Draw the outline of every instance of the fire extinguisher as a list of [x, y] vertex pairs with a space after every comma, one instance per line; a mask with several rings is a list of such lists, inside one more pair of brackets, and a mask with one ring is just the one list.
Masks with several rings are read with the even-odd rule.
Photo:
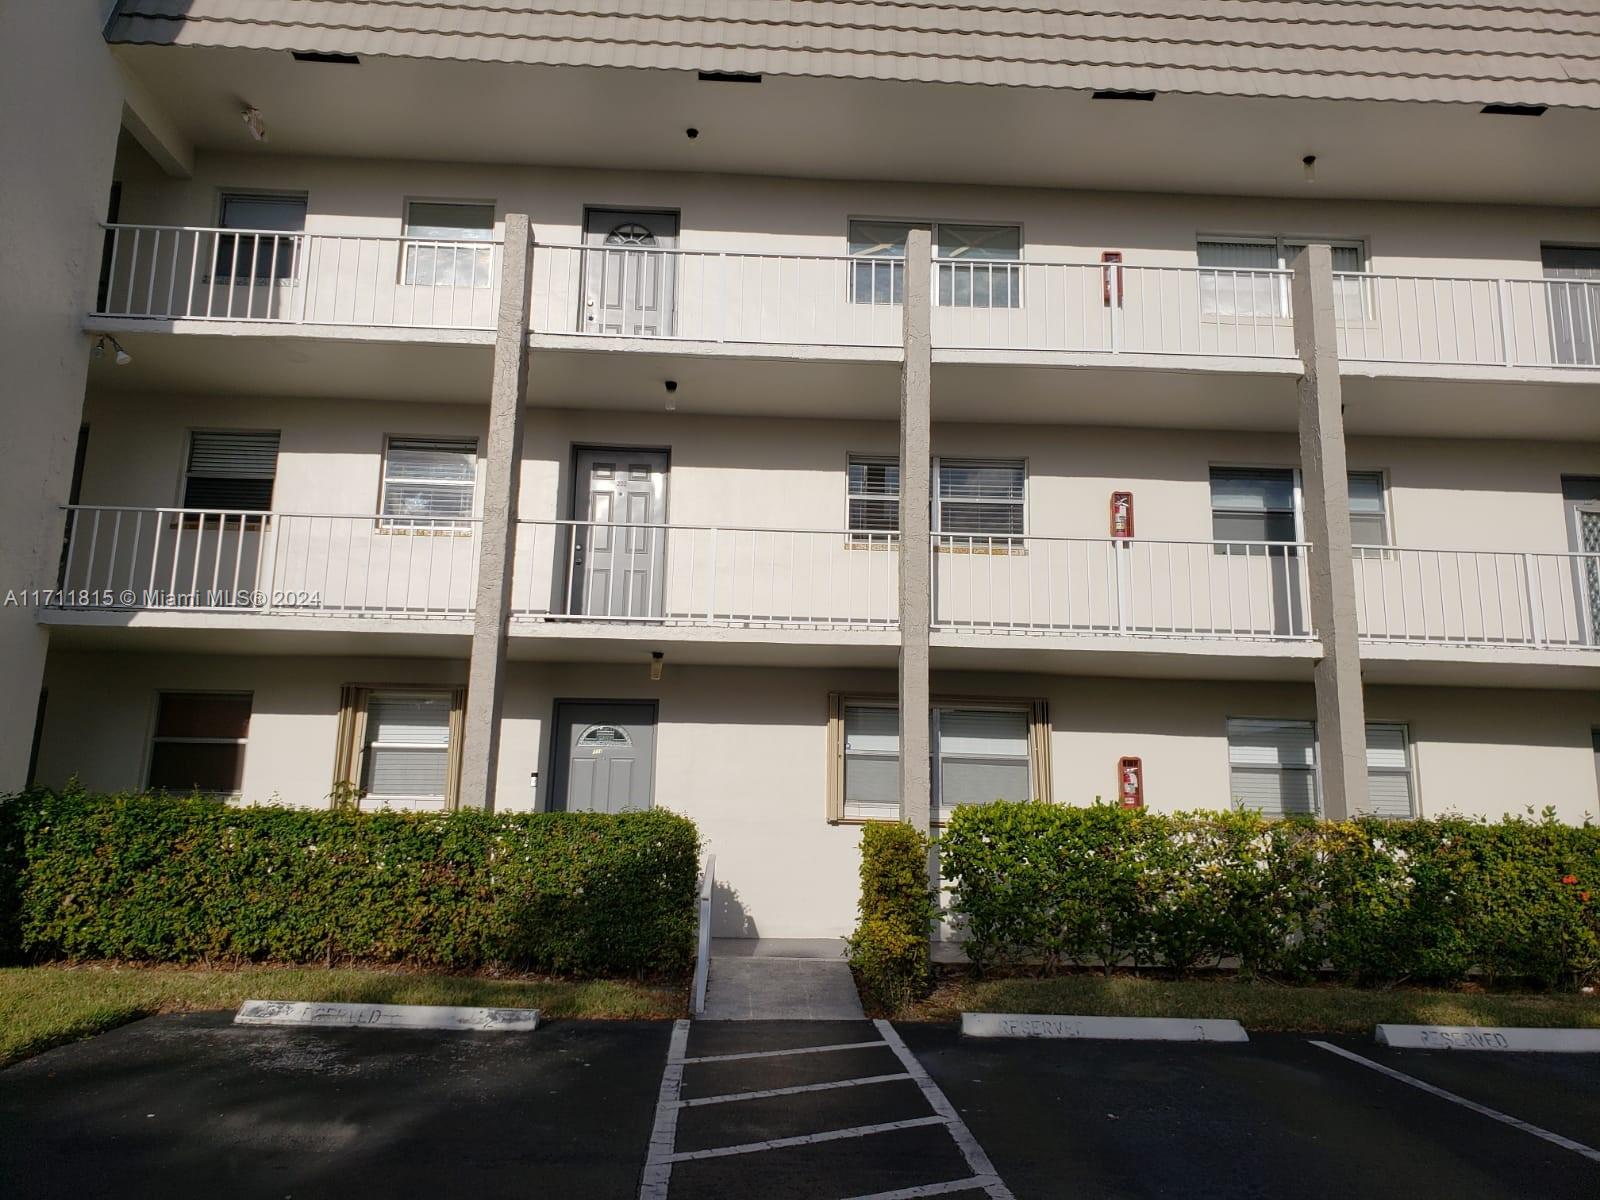
[[1131, 491], [1115, 491], [1111, 494], [1110, 507], [1110, 535], [1113, 539], [1124, 540], [1131, 539], [1134, 535], [1134, 518], [1133, 495]]
[[1127, 756], [1118, 760], [1118, 791], [1120, 806], [1125, 809], [1142, 809], [1144, 805], [1144, 795], [1142, 762], [1139, 757]]

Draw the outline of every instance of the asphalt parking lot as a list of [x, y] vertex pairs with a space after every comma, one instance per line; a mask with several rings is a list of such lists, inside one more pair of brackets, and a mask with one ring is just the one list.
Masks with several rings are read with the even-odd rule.
[[26, 1197], [453, 1197], [640, 1197], [664, 1200], [1041, 1197], [1591, 1197], [1600, 1196], [1600, 1162], [1581, 1151], [1600, 1142], [1600, 1056], [1387, 1050], [1356, 1038], [1321, 1039], [1457, 1098], [1427, 1092], [1295, 1035], [1256, 1035], [1248, 1045], [970, 1040], [948, 1027], [847, 1022], [553, 1023], [530, 1035], [238, 1028], [224, 1014], [152, 1018], [0, 1071], [0, 1195]]

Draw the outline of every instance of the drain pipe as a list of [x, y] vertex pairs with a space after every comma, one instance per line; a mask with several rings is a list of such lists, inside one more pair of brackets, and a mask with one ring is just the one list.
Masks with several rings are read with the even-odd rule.
[[715, 854], [707, 855], [700, 883], [697, 956], [692, 992], [691, 1011], [694, 1016], [702, 1015], [705, 1009], [709, 967], [711, 932], [712, 902], [715, 880]]

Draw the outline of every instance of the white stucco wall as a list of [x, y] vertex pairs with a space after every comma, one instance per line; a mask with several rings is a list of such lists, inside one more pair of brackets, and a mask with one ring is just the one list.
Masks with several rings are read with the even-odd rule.
[[[653, 684], [644, 665], [515, 663], [509, 671], [498, 805], [507, 810], [533, 806], [532, 773], [548, 788], [550, 728], [556, 699], [653, 699], [659, 703], [655, 803], [695, 818], [719, 864], [719, 934], [832, 937], [851, 928], [857, 898], [857, 827], [826, 822], [827, 693], [892, 693], [892, 671], [722, 668], [669, 664], [663, 680]], [[170, 689], [251, 690], [254, 698], [243, 790], [245, 800], [325, 804], [333, 768], [339, 687], [345, 683], [458, 684], [465, 680], [464, 661], [63, 653], [52, 657], [48, 681], [52, 695], [40, 765], [43, 780], [58, 784], [74, 773], [91, 788], [131, 788], [142, 784], [157, 690]], [[1226, 806], [1230, 801], [1225, 723], [1230, 715], [1310, 719], [1315, 710], [1310, 686], [934, 672], [933, 693], [1047, 699], [1051, 710], [1054, 799], [1080, 805], [1112, 795], [1119, 756], [1143, 758], [1148, 807], [1161, 811]], [[1520, 815], [1550, 806], [1567, 822], [1600, 816], [1590, 729], [1600, 725], [1600, 699], [1588, 694], [1520, 691], [1514, 707], [1488, 689], [1370, 688], [1368, 718], [1410, 725], [1419, 808], [1423, 814]]]
[[[0, 353], [7, 375], [0, 397], [0, 594], [52, 586], [62, 527], [60, 509], [68, 494], [89, 349], [80, 327], [98, 275], [100, 236], [96, 223], [105, 217], [122, 98], [119, 76], [100, 34], [103, 0], [63, 0], [51, 4], [7, 3], [0, 10], [0, 159], [6, 165], [0, 200]], [[7, 686], [0, 693], [0, 793], [24, 784], [48, 639], [34, 621], [30, 601], [0, 606], [0, 660], [6, 664]]]
[[307, 231], [398, 236], [408, 198], [493, 201], [497, 212], [529, 212], [537, 240], [550, 245], [580, 242], [584, 207], [680, 210], [683, 248], [732, 251], [843, 254], [850, 217], [1021, 225], [1027, 260], [1093, 262], [1104, 249], [1121, 249], [1130, 265], [1193, 265], [1196, 235], [1276, 235], [1363, 240], [1373, 272], [1537, 276], [1541, 242], [1600, 241], [1600, 216], [1591, 209], [1461, 205], [990, 188], [963, 185], [870, 183], [744, 176], [296, 157], [274, 154], [269, 143], [248, 154], [200, 151], [191, 181], [162, 180], [134, 148], [125, 153], [124, 222], [215, 225], [222, 190], [304, 191], [308, 197]]
[[[888, 422], [815, 420], [537, 409], [529, 411], [519, 512], [527, 520], [571, 517], [573, 449], [616, 445], [669, 450], [668, 521], [678, 524], [838, 530], [846, 522], [846, 465], [850, 453], [894, 454], [897, 432]], [[90, 431], [82, 500], [89, 505], [170, 505], [180, 502], [186, 436], [194, 428], [281, 429], [275, 508], [285, 512], [370, 514], [377, 510], [384, 436], [484, 436], [486, 409], [476, 405], [154, 396], [92, 393], [84, 410]], [[1209, 469], [1213, 466], [1294, 467], [1299, 453], [1293, 435], [1035, 425], [944, 425], [933, 428], [935, 455], [1025, 459], [1028, 468], [1027, 529], [1036, 536], [1105, 538], [1111, 491], [1133, 491], [1139, 537], [1160, 540], [1210, 539]], [[1561, 491], [1562, 475], [1600, 475], [1600, 445], [1587, 442], [1510, 442], [1452, 439], [1356, 438], [1349, 445], [1349, 467], [1387, 476], [1392, 542], [1408, 547], [1561, 552], [1569, 549]]]

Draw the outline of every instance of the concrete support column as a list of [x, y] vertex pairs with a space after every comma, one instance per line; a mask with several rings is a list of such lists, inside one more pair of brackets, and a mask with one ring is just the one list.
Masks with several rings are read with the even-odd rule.
[[1298, 422], [1306, 536], [1311, 545], [1309, 560], [1310, 615], [1324, 651], [1314, 673], [1324, 815], [1334, 820], [1369, 810], [1364, 709], [1358, 636], [1340, 371], [1337, 347], [1331, 251], [1328, 245], [1310, 245], [1293, 263], [1292, 293], [1296, 347], [1304, 370], [1298, 386]]
[[459, 807], [493, 810], [498, 763], [508, 624], [514, 558], [527, 384], [532, 243], [526, 214], [506, 214], [485, 471], [485, 493], [479, 552], [478, 578], [463, 735], [463, 752]]
[[899, 416], [900, 510], [899, 581], [899, 792], [901, 819], [927, 834], [931, 826], [929, 633], [931, 617], [930, 475], [931, 469], [931, 244], [928, 230], [911, 230], [907, 239], [903, 294], [903, 356]]

